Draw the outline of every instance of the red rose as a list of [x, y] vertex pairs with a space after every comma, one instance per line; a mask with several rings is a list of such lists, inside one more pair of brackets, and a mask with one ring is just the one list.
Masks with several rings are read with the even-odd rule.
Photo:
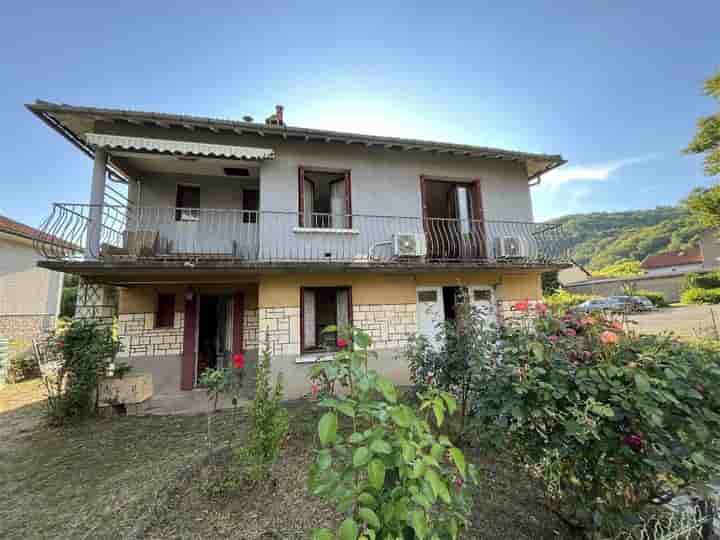
[[426, 385], [431, 385], [433, 383], [433, 379], [432, 375], [429, 375], [426, 379]]
[[546, 304], [542, 303], [537, 303], [535, 307], [536, 311], [539, 313], [543, 314], [547, 312], [548, 308]]
[[514, 311], [527, 312], [529, 308], [529, 301], [525, 300], [523, 301], [516, 302], [513, 306]]
[[638, 434], [628, 434], [623, 439], [623, 443], [628, 446], [633, 450], [637, 452], [641, 450], [643, 445], [643, 441], [642, 437]]
[[60, 340], [56, 342], [56, 346], [61, 349], [64, 347], [64, 341]]
[[604, 344], [614, 344], [619, 342], [620, 338], [617, 334], [610, 331], [605, 330], [600, 336], [600, 341]]
[[320, 391], [320, 385], [317, 383], [313, 383], [311, 386], [311, 394], [313, 399], [315, 399]]
[[232, 358], [233, 363], [235, 368], [238, 369], [242, 369], [244, 366], [244, 357], [242, 353], [235, 353]]
[[347, 347], [349, 343], [348, 341], [342, 338], [338, 338], [336, 341], [336, 344], [338, 348], [342, 349]]

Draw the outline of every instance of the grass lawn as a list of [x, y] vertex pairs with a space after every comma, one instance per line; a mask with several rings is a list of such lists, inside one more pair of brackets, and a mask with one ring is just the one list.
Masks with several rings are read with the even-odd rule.
[[[216, 499], [205, 496], [200, 488], [203, 479], [217, 475], [223, 467], [195, 466], [193, 478], [177, 474], [190, 463], [200, 463], [207, 451], [206, 416], [164, 417], [130, 417], [91, 421], [75, 428], [47, 429], [42, 422], [42, 394], [36, 381], [0, 388], [0, 526], [0, 538], [26, 540], [44, 538], [102, 539], [135, 537], [153, 539], [224, 538], [247, 539], [305, 539], [311, 527], [333, 524], [337, 517], [332, 508], [307, 495], [305, 485], [308, 466], [312, 459], [317, 415], [308, 403], [291, 407], [291, 433], [278, 461], [262, 486], [241, 485], [234, 491]], [[559, 520], [542, 506], [535, 487], [520, 473], [494, 459], [472, 456], [473, 460], [482, 466], [482, 479], [476, 498], [472, 529], [465, 534], [466, 539], [541, 539], [572, 538]], [[230, 433], [231, 412], [215, 415], [216, 432]]]

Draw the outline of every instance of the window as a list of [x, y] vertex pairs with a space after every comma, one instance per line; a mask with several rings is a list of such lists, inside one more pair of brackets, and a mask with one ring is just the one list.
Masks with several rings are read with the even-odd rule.
[[300, 166], [299, 171], [299, 223], [300, 227], [319, 228], [333, 228], [340, 229], [351, 228], [351, 216], [352, 212], [350, 171], [331, 171], [306, 169]]
[[175, 294], [158, 294], [157, 308], [155, 322], [155, 328], [170, 328], [174, 327], [175, 305]]
[[196, 186], [178, 185], [176, 195], [176, 221], [199, 221], [200, 196], [200, 188]]
[[351, 322], [352, 307], [351, 302], [351, 289], [347, 287], [320, 287], [316, 288], [301, 288], [301, 352], [327, 351], [336, 349], [337, 332], [322, 333], [323, 328], [332, 325], [342, 328], [348, 326]]
[[257, 223], [257, 212], [259, 209], [259, 190], [244, 189], [242, 193], [243, 197], [242, 201], [243, 205], [243, 223]]

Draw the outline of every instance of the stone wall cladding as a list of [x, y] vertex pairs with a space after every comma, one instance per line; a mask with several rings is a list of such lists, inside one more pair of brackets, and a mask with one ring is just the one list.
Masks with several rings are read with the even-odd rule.
[[499, 323], [509, 322], [515, 319], [525, 318], [529, 315], [535, 317], [537, 314], [536, 306], [542, 302], [531, 300], [527, 300], [528, 308], [527, 312], [519, 311], [514, 307], [518, 302], [516, 299], [511, 301], [498, 301], [497, 305], [498, 319]]
[[118, 335], [123, 348], [118, 356], [128, 358], [135, 356], [161, 356], [182, 354], [183, 346], [184, 313], [176, 311], [173, 328], [155, 328], [155, 313], [122, 314], [118, 318]]
[[264, 349], [267, 337], [269, 349], [272, 354], [286, 355], [300, 354], [300, 307], [275, 307], [273, 308], [259, 308], [258, 313], [259, 348]]
[[395, 304], [353, 305], [353, 325], [367, 332], [373, 338], [373, 349], [385, 349], [403, 347], [407, 345], [409, 337], [417, 332], [416, 311], [416, 304]]
[[56, 321], [56, 317], [52, 315], [0, 315], [0, 336], [7, 339], [20, 342], [30, 342], [34, 339], [38, 339], [42, 338], [51, 330], [55, 328]]
[[259, 330], [259, 310], [256, 309], [244, 310], [243, 338], [245, 351], [246, 350], [258, 349], [259, 340], [258, 336]]

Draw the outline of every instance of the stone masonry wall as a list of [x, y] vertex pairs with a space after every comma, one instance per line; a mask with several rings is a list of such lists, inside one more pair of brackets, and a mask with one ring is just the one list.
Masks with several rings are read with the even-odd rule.
[[184, 312], [175, 312], [174, 326], [170, 328], [155, 328], [155, 313], [121, 314], [118, 319], [118, 333], [122, 348], [118, 356], [128, 358], [135, 356], [152, 356], [177, 355], [182, 353], [183, 343]]
[[523, 312], [518, 310], [514, 307], [519, 301], [498, 301], [498, 322], [501, 323], [510, 321], [524, 317], [528, 315], [532, 316], [537, 315], [536, 305], [542, 302], [530, 300], [528, 301], [528, 312]]
[[243, 331], [244, 345], [245, 350], [257, 349], [259, 344], [259, 314], [257, 309], [250, 309], [244, 311]]
[[52, 315], [0, 315], [0, 336], [10, 340], [28, 343], [35, 339], [42, 338], [47, 332], [55, 327], [56, 317]]
[[366, 332], [373, 338], [373, 349], [385, 349], [403, 347], [408, 344], [408, 338], [417, 332], [416, 315], [416, 304], [411, 304], [353, 305], [353, 324]]
[[265, 348], [266, 335], [269, 340], [269, 349], [271, 354], [284, 355], [300, 354], [300, 307], [276, 307], [274, 308], [260, 308], [258, 312], [259, 328], [259, 346], [261, 350]]

